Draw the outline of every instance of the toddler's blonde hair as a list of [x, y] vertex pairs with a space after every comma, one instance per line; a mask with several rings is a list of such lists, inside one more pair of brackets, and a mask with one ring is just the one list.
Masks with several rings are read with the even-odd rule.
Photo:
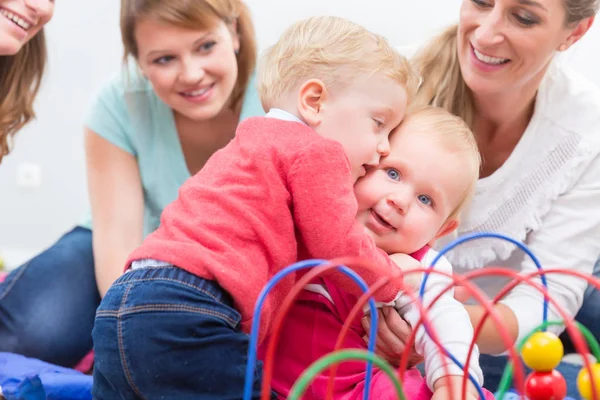
[[342, 86], [351, 82], [360, 74], [376, 75], [381, 74], [405, 86], [409, 102], [413, 98], [420, 83], [420, 77], [405, 57], [398, 53], [382, 36], [373, 33], [361, 26], [346, 19], [330, 16], [311, 17], [298, 22], [286, 30], [276, 44], [266, 50], [259, 63], [257, 78], [257, 87], [263, 107], [266, 111], [278, 105], [294, 90], [298, 89], [303, 82], [309, 79], [320, 79], [328, 87]]
[[465, 206], [469, 204], [475, 191], [476, 183], [479, 178], [481, 165], [481, 157], [475, 137], [465, 121], [440, 107], [428, 106], [420, 106], [409, 111], [400, 125], [398, 129], [411, 121], [411, 130], [406, 134], [422, 134], [429, 135], [446, 150], [452, 153], [463, 162], [469, 173], [469, 182], [460, 202], [447, 219], [458, 218]]

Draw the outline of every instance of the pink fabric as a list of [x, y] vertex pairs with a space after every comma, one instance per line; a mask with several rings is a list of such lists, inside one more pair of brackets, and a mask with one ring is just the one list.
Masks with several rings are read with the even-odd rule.
[[5, 272], [0, 272], [0, 282], [3, 282], [8, 274]]
[[[311, 292], [303, 292], [299, 299], [286, 316], [274, 362], [276, 366], [271, 387], [285, 399], [288, 395], [294, 383], [312, 362], [332, 351], [349, 309], [344, 305], [338, 309], [322, 296]], [[336, 376], [334, 400], [362, 400], [366, 374], [364, 362], [346, 362], [339, 365]], [[409, 369], [402, 378], [403, 390], [408, 399], [417, 400], [429, 400], [432, 395], [418, 369]], [[382, 372], [374, 367], [371, 388], [371, 396], [379, 400], [396, 400], [397, 396], [391, 380]], [[365, 333], [358, 321], [353, 324], [346, 338], [343, 348], [353, 348], [366, 349], [367, 345], [362, 338]], [[303, 398], [309, 400], [324, 399], [328, 378], [328, 371], [315, 379]], [[268, 339], [259, 350], [259, 355], [263, 360], [268, 343]], [[486, 391], [486, 399], [494, 399], [493, 395]]]
[[94, 363], [94, 355], [93, 351], [91, 351], [73, 368], [83, 373], [87, 373], [91, 371]]
[[[287, 398], [294, 383], [311, 363], [332, 351], [343, 322], [331, 303], [318, 294], [305, 292], [286, 316], [274, 362], [276, 366], [271, 387], [283, 398]], [[366, 374], [364, 362], [346, 362], [339, 365], [336, 376], [334, 400], [342, 400], [362, 399]], [[429, 399], [431, 394], [418, 370], [412, 369], [403, 376], [403, 386], [405, 394], [411, 399]], [[374, 369], [371, 387], [373, 399], [388, 400], [397, 399], [392, 382], [383, 372]], [[325, 398], [328, 376], [327, 372], [315, 379], [302, 399], [308, 400], [317, 400]], [[354, 324], [344, 343], [344, 348], [367, 348], [360, 333]], [[258, 352], [262, 358], [268, 342]]]

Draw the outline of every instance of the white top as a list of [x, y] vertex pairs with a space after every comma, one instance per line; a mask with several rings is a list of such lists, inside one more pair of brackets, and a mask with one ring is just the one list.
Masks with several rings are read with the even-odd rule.
[[[527, 245], [545, 268], [562, 268], [580, 272], [590, 275], [600, 250], [600, 90], [584, 78], [555, 60], [550, 67], [539, 89], [533, 116], [522, 138], [503, 166], [490, 176], [478, 181], [473, 202], [463, 215], [459, 231], [449, 238], [477, 232], [497, 232], [508, 236]], [[484, 239], [464, 243], [447, 254], [457, 273], [465, 273], [471, 270], [488, 266], [500, 266], [527, 273], [535, 271], [534, 263], [511, 243], [495, 239]], [[542, 322], [542, 296], [533, 288], [521, 284], [501, 301], [514, 312], [519, 324], [519, 341]], [[574, 316], [581, 306], [587, 283], [583, 280], [562, 274], [547, 276], [551, 296], [570, 316]], [[490, 298], [506, 285], [507, 280], [496, 277], [487, 277], [476, 281]], [[556, 312], [550, 308], [549, 320], [560, 319]], [[560, 333], [563, 327], [550, 327], [551, 331]], [[437, 245], [438, 249], [450, 240], [446, 238]]]
[[[444, 294], [434, 305], [428, 308], [428, 317], [432, 328], [443, 347], [449, 351], [461, 364], [465, 365], [470, 344], [473, 340], [474, 331], [467, 313], [463, 305], [454, 299], [454, 292], [452, 288]], [[425, 363], [426, 380], [429, 388], [433, 390], [433, 385], [437, 379], [446, 376], [446, 367], [450, 375], [463, 376], [463, 371], [448, 358], [440, 354], [436, 345], [421, 325], [417, 332], [415, 340], [415, 347], [417, 352], [424, 357]], [[408, 323], [412, 326], [416, 326], [421, 317], [418, 307], [414, 304], [409, 296], [400, 294], [394, 302], [384, 305], [393, 305]], [[427, 279], [423, 301], [426, 308], [453, 280], [440, 274], [431, 273]], [[479, 385], [483, 385], [483, 376], [479, 363], [479, 350], [475, 345], [469, 364], [469, 373], [475, 378]], [[439, 271], [452, 275], [452, 265], [442, 256], [434, 268]], [[333, 303], [333, 299], [322, 285], [310, 284], [305, 289], [321, 294]], [[438, 252], [432, 249], [425, 254], [421, 262], [423, 266], [430, 266]], [[418, 286], [415, 290], [415, 294], [418, 295]], [[384, 306], [381, 302], [378, 306]], [[368, 306], [364, 309], [368, 310]]]

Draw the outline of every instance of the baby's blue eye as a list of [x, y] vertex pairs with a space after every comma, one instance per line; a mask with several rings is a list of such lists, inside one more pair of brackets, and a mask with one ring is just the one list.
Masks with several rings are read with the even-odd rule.
[[399, 180], [400, 178], [400, 173], [396, 170], [392, 168], [388, 168], [386, 172], [388, 176], [389, 177], [394, 180]]
[[429, 206], [432, 205], [432, 201], [430, 197], [425, 195], [419, 195], [418, 198], [419, 201], [425, 205]]

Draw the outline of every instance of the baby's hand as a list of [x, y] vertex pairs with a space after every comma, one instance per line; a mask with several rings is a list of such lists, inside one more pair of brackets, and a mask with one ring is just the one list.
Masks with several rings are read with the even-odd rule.
[[[421, 268], [422, 266], [420, 262], [414, 258], [406, 254], [400, 253], [390, 254], [390, 257], [395, 264], [403, 271], [405, 272]], [[422, 274], [416, 273], [407, 273], [404, 278], [404, 283], [409, 286], [414, 290], [416, 290], [420, 287]]]
[[421, 266], [421, 263], [417, 260], [409, 255], [402, 253], [397, 253], [389, 255], [392, 260], [401, 270], [406, 271], [422, 267]]
[[[469, 381], [467, 382], [466, 393], [465, 397], [463, 397], [462, 388], [463, 380], [463, 376], [446, 376], [435, 381], [433, 395], [430, 400], [478, 400], [479, 398], [478, 393], [474, 385]], [[452, 388], [450, 388], [450, 380], [452, 383]]]

